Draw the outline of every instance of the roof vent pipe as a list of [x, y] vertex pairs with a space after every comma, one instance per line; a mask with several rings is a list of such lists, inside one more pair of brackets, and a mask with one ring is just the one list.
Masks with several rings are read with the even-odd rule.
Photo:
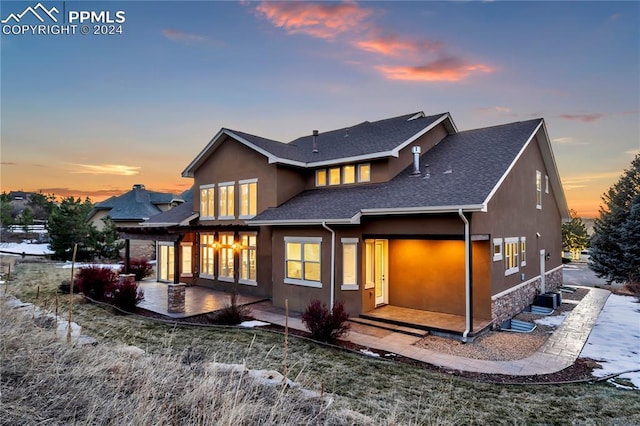
[[312, 151], [313, 153], [317, 153], [319, 152], [317, 142], [318, 132], [319, 134], [318, 130], [313, 130], [313, 147]]
[[414, 146], [412, 147], [413, 159], [413, 169], [412, 176], [418, 176], [421, 174], [420, 170], [419, 159], [421, 151], [421, 150], [420, 146]]

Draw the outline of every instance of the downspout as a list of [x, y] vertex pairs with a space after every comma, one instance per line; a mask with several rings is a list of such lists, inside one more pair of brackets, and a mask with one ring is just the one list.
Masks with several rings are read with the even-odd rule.
[[331, 264], [330, 269], [331, 267], [330, 288], [330, 305], [329, 309], [333, 309], [335, 296], [335, 231], [328, 227], [323, 220], [322, 226], [331, 233]]
[[467, 343], [467, 336], [472, 330], [472, 309], [471, 302], [472, 304], [471, 283], [471, 248], [469, 222], [463, 213], [462, 209], [459, 209], [458, 213], [464, 224], [465, 257], [465, 298], [466, 308], [465, 312], [466, 322], [466, 328], [463, 334], [463, 341]]

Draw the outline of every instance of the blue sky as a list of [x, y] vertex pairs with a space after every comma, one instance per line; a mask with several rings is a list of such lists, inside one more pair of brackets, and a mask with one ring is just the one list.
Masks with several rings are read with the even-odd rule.
[[[603, 192], [614, 182], [640, 150], [640, 3], [636, 2], [260, 2], [65, 2], [41, 2], [46, 9], [126, 12], [121, 35], [55, 35], [3, 34], [0, 40], [1, 78], [1, 190], [40, 190], [61, 195], [89, 196], [95, 201], [124, 191], [139, 182], [154, 190], [180, 192], [192, 184], [179, 174], [222, 126], [286, 142], [317, 129], [322, 131], [422, 110], [429, 115], [449, 111], [461, 131], [544, 116], [570, 208], [585, 216], [595, 216]], [[1, 2], [0, 17], [4, 19], [39, 2]], [[20, 24], [38, 22], [28, 14]]]

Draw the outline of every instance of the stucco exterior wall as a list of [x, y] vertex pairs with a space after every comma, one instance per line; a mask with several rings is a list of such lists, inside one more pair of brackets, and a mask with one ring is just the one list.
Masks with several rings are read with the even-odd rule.
[[[533, 139], [489, 203], [487, 213], [474, 213], [471, 222], [472, 234], [489, 234], [493, 238], [503, 238], [503, 259], [492, 262], [492, 295], [497, 294], [540, 275], [540, 250], [544, 249], [550, 258], [545, 263], [545, 270], [551, 270], [561, 265], [561, 216], [551, 188], [545, 193], [545, 177], [549, 174], [544, 165], [537, 138]], [[505, 276], [504, 238], [526, 237], [526, 266], [520, 266], [517, 273]], [[542, 172], [542, 209], [536, 209], [536, 169]]]

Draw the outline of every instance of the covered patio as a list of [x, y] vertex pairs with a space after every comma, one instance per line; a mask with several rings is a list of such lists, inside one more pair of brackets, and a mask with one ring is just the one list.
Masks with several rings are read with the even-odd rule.
[[[434, 333], [439, 333], [449, 335], [462, 335], [466, 328], [466, 320], [464, 315], [457, 315], [445, 313], [414, 309], [390, 305], [385, 305], [366, 313], [360, 314], [360, 317], [370, 321], [373, 321], [428, 331]], [[486, 320], [474, 318], [473, 323], [473, 328], [469, 334], [470, 336], [474, 336], [484, 331], [491, 325], [491, 320]]]
[[[141, 281], [138, 286], [144, 293], [144, 299], [138, 306], [138, 307], [173, 318], [184, 318], [213, 312], [223, 308], [231, 303], [230, 301], [231, 293], [214, 290], [208, 288], [196, 286], [185, 288], [185, 311], [180, 313], [168, 313], [168, 284], [154, 281]], [[238, 294], [237, 301], [238, 305], [250, 305], [264, 301], [268, 299]]]

